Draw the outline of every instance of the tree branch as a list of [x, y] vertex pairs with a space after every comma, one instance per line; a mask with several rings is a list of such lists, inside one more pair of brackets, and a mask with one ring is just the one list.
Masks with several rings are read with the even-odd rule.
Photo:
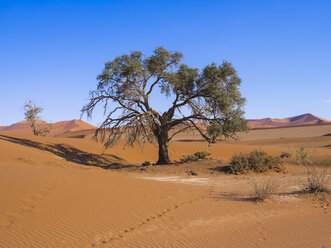
[[208, 143], [211, 143], [211, 139], [206, 135], [205, 135], [199, 127], [191, 120], [189, 120], [192, 124], [199, 132], [202, 137], [205, 138]]
[[162, 77], [158, 77], [156, 81], [152, 84], [149, 90], [146, 94], [147, 97], [152, 91], [155, 85], [160, 81]]
[[186, 127], [179, 130], [175, 132], [168, 138], [168, 142], [176, 135], [182, 132], [185, 132], [187, 130], [192, 129], [192, 126], [186, 126]]

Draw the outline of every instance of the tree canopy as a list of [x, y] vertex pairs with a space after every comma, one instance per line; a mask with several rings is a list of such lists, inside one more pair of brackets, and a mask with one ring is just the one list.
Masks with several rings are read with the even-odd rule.
[[[243, 116], [243, 107], [245, 100], [241, 95], [239, 88], [241, 81], [231, 63], [224, 61], [219, 65], [212, 63], [200, 70], [181, 63], [183, 57], [182, 53], [169, 51], [161, 47], [157, 47], [151, 56], [144, 56], [139, 50], [126, 55], [122, 55], [106, 63], [103, 71], [97, 78], [98, 82], [96, 90], [91, 91], [89, 103], [82, 108], [82, 114], [86, 113], [91, 118], [96, 105], [103, 104], [105, 119], [94, 136], [101, 139], [107, 147], [114, 145], [124, 135], [127, 143], [132, 145], [137, 142], [140, 146], [147, 142], [153, 143], [157, 142], [159, 146], [159, 155], [158, 164], [166, 164], [170, 162], [168, 154], [168, 142], [177, 134], [184, 131], [195, 129], [209, 142], [215, 141], [204, 128], [217, 123], [221, 130], [216, 135], [226, 138], [235, 138], [235, 134], [247, 128], [247, 123]], [[170, 107], [162, 113], [156, 106], [151, 106], [150, 99], [151, 93], [158, 89], [170, 100]]]

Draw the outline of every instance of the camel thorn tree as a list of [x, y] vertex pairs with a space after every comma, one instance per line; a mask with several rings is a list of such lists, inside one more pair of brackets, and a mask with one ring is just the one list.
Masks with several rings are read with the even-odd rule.
[[35, 136], [46, 136], [50, 131], [50, 127], [46, 126], [47, 127], [41, 127], [37, 125], [37, 123], [40, 119], [40, 114], [43, 110], [43, 108], [34, 104], [30, 99], [24, 106], [24, 111], [25, 119], [27, 120], [31, 127]]
[[[230, 63], [225, 61], [220, 65], [212, 63], [201, 70], [187, 66], [181, 62], [183, 55], [178, 52], [171, 52], [161, 47], [157, 47], [151, 56], [144, 56], [139, 50], [126, 55], [118, 56], [113, 60], [105, 63], [105, 68], [97, 78], [98, 82], [96, 90], [91, 91], [89, 103], [82, 108], [81, 112], [91, 118], [96, 105], [103, 105], [105, 119], [96, 132], [94, 136], [97, 140], [101, 139], [106, 148], [112, 146], [123, 136], [129, 145], [136, 143], [142, 146], [145, 142], [158, 143], [158, 159], [157, 164], [166, 164], [170, 163], [168, 152], [168, 142], [177, 134], [189, 130], [197, 130], [209, 142], [216, 142], [215, 133], [211, 132], [212, 138], [204, 127], [217, 123], [222, 129], [216, 134], [225, 138], [234, 138], [237, 132], [247, 129], [247, 122], [244, 118], [242, 108], [245, 102], [239, 91], [241, 80]], [[166, 111], [162, 111], [156, 106], [152, 106], [151, 100], [151, 94], [158, 90], [165, 96], [165, 100], [169, 106]]]

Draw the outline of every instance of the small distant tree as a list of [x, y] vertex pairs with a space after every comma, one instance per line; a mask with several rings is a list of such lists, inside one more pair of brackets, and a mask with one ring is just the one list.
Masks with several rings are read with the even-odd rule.
[[[234, 137], [236, 133], [247, 129], [247, 123], [243, 116], [244, 112], [241, 109], [245, 102], [239, 91], [241, 80], [238, 76], [236, 71], [229, 62], [224, 61], [221, 65], [212, 64], [208, 65], [201, 71], [181, 63], [183, 55], [178, 52], [171, 52], [161, 47], [157, 47], [151, 56], [145, 56], [140, 52], [132, 52], [128, 55], [122, 55], [106, 63], [103, 71], [97, 78], [98, 82], [97, 89], [90, 92], [90, 102], [82, 108], [82, 114], [86, 113], [91, 119], [93, 111], [98, 104], [102, 103], [104, 108], [105, 120], [97, 130], [94, 137], [104, 142], [106, 147], [114, 145], [123, 135], [131, 146], [136, 142], [141, 145], [147, 142], [158, 142], [159, 156], [157, 164], [168, 164], [170, 160], [168, 154], [168, 142], [177, 134], [184, 131], [195, 129], [209, 142], [217, 140], [209, 137], [206, 128], [209, 124], [216, 123], [221, 126], [221, 135], [229, 138]], [[170, 106], [165, 112], [157, 111], [157, 106], [151, 106], [150, 97], [159, 86], [161, 93], [168, 97]]]
[[33, 134], [36, 136], [44, 136], [48, 134], [50, 130], [50, 128], [48, 127], [40, 127], [37, 125], [37, 121], [40, 120], [40, 115], [39, 115], [43, 110], [43, 108], [39, 106], [36, 106], [30, 99], [24, 106], [24, 111], [25, 118], [29, 123], [31, 127], [33, 130]]

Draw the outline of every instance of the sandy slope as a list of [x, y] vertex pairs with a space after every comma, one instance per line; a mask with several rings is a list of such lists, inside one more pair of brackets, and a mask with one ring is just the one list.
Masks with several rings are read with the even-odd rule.
[[318, 137], [322, 137], [320, 136], [330, 137], [331, 131], [331, 122], [330, 124], [318, 125], [306, 126], [292, 127], [288, 127], [268, 129], [258, 129], [252, 130], [247, 133], [243, 133], [239, 135], [241, 141], [254, 140], [272, 139], [291, 138], [295, 138]]
[[[144, 172], [136, 173], [117, 172], [105, 169], [103, 158], [107, 158], [110, 162], [123, 164], [140, 163], [146, 160], [156, 161], [156, 147], [148, 144], [143, 153], [137, 148], [123, 148], [123, 143], [103, 153], [103, 147], [87, 138], [38, 137], [15, 135], [0, 132], [0, 247], [331, 247], [331, 214], [330, 203], [326, 200], [320, 201], [299, 193], [304, 176], [302, 168], [292, 165], [289, 174], [274, 174], [280, 186], [279, 193], [266, 203], [256, 205], [250, 199], [252, 181], [262, 181], [267, 176], [261, 175], [232, 176], [221, 173], [211, 175], [203, 174], [193, 178], [174, 170], [176, 176]], [[296, 147], [288, 147], [280, 144], [246, 143], [258, 141], [248, 140], [232, 144], [222, 143], [212, 145], [210, 150], [215, 158], [227, 160], [234, 152], [247, 151], [261, 147], [275, 155], [286, 148], [295, 151]], [[170, 144], [170, 152], [172, 159], [179, 159], [182, 155], [208, 148], [206, 142], [192, 141], [192, 137], [187, 137], [186, 141], [176, 141]], [[314, 150], [316, 154], [331, 154], [331, 149], [318, 147]]]
[[[117, 233], [128, 228], [135, 228], [152, 215], [161, 213], [164, 209], [196, 197], [196, 193], [192, 194], [190, 188], [186, 188], [185, 193], [177, 192], [176, 186], [136, 179], [113, 173], [107, 173], [100, 171], [53, 167], [16, 164], [5, 164], [0, 165], [1, 175], [1, 189], [7, 189], [1, 192], [0, 202], [1, 214], [1, 224], [0, 247], [84, 247], [100, 240], [104, 234]], [[170, 195], [176, 194], [175, 198]]]

